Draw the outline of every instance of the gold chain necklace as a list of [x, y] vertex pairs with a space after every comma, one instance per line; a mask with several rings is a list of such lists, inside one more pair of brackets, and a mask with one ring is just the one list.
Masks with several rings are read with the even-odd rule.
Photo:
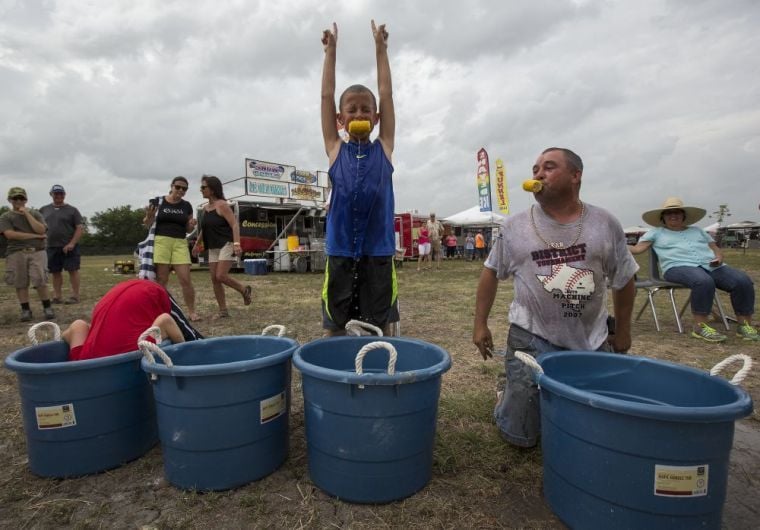
[[[540, 233], [534, 218], [534, 209], [535, 205], [532, 205], [530, 211], [530, 218], [533, 229], [537, 237], [545, 244], [547, 248], [558, 249], [566, 248], [562, 242], [549, 242]], [[569, 248], [575, 245], [581, 236], [582, 232], [585, 213], [585, 204], [580, 200], [581, 208], [580, 221], [575, 239], [572, 242], [567, 248]]]

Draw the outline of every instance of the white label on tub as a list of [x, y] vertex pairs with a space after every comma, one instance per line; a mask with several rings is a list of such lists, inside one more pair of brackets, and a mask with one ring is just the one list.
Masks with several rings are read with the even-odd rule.
[[269, 398], [265, 399], [260, 402], [260, 423], [263, 424], [273, 420], [282, 415], [286, 409], [286, 396], [284, 391]]
[[655, 465], [654, 493], [656, 496], [679, 497], [691, 497], [706, 496], [708, 489], [709, 465], [687, 466], [677, 466]]
[[73, 403], [44, 407], [35, 407], [35, 411], [38, 429], [42, 430], [47, 429], [53, 429], [71, 427], [76, 425], [76, 420]]

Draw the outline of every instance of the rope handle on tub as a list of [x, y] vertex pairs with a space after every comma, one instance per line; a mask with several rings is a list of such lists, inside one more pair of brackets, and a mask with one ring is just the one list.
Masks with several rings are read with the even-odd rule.
[[27, 334], [29, 339], [31, 343], [35, 346], [39, 344], [39, 340], [37, 336], [37, 331], [43, 328], [48, 327], [52, 329], [53, 335], [53, 340], [57, 341], [61, 340], [61, 334], [60, 327], [56, 323], [48, 321], [44, 321], [35, 324], [30, 327]]
[[[138, 347], [150, 364], [156, 364], [153, 354], [154, 353], [159, 356], [167, 367], [173, 367], [173, 363], [171, 359], [158, 345], [161, 340], [161, 331], [156, 325], [145, 330], [138, 338]], [[151, 337], [157, 342], [155, 343], [146, 340], [148, 336]], [[151, 380], [157, 380], [157, 375], [153, 373], [151, 376]]]
[[358, 320], [349, 320], [345, 326], [346, 334], [356, 336], [362, 336], [362, 331], [367, 330], [373, 332], [377, 336], [382, 337], [383, 333], [380, 328], [366, 322]]
[[374, 341], [363, 346], [357, 354], [355, 360], [355, 370], [358, 375], [363, 375], [363, 359], [368, 352], [375, 349], [386, 349], [389, 353], [389, 360], [387, 370], [387, 375], [394, 375], [397, 358], [397, 352], [395, 348], [391, 343], [383, 341]]
[[286, 329], [284, 325], [274, 324], [266, 326], [262, 331], [260, 335], [267, 335], [269, 331], [277, 330], [277, 337], [281, 337], [285, 335]]
[[743, 361], [743, 365], [729, 382], [731, 385], [739, 385], [746, 377], [752, 367], [753, 362], [751, 357], [745, 354], [734, 354], [721, 361], [711, 368], [709, 375], [716, 376], [728, 365], [740, 360]]
[[534, 371], [536, 374], [540, 375], [544, 373], [544, 371], [534, 357], [524, 352], [520, 351], [515, 351], [514, 353], [515, 357], [521, 361]]

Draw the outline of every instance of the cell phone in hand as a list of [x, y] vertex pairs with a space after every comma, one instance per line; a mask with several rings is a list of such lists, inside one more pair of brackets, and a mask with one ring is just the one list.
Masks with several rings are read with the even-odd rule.
[[158, 200], [155, 198], [153, 198], [149, 200], [149, 204], [152, 206], [157, 208], [158, 206]]
[[709, 262], [709, 266], [716, 267], [720, 265], [720, 260], [718, 259], [714, 259]]

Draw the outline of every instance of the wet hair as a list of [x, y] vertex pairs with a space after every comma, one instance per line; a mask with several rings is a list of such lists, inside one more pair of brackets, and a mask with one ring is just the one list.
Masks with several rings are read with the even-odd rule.
[[371, 96], [374, 110], [377, 111], [377, 102], [375, 96], [371, 90], [367, 87], [363, 85], [359, 84], [354, 84], [345, 89], [341, 95], [339, 101], [338, 111], [340, 112], [342, 109], [344, 99], [347, 94], [352, 93], [367, 93]]
[[560, 151], [564, 154], [566, 162], [572, 168], [577, 171], [583, 172], [583, 163], [581, 157], [569, 149], [556, 147], [551, 147], [544, 150], [542, 154], [553, 151]]
[[188, 181], [185, 177], [181, 176], [175, 176], [171, 182], [172, 187], [176, 182], [185, 182], [183, 183], [187, 186], [189, 186], [189, 182]]
[[213, 195], [214, 199], [225, 199], [223, 188], [222, 184], [218, 177], [212, 175], [208, 175], [204, 174], [201, 179], [201, 182], [206, 184], [210, 190]]

